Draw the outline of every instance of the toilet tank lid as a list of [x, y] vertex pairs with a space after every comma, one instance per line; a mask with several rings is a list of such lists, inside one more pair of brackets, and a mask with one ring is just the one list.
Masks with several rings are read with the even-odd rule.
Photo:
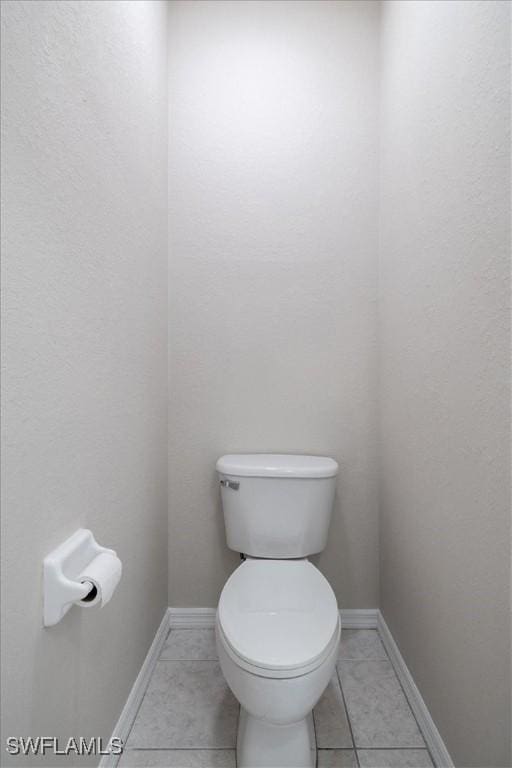
[[338, 472], [338, 463], [330, 457], [284, 454], [232, 454], [219, 457], [216, 466], [217, 472], [228, 475], [239, 476], [295, 478], [326, 478], [336, 476]]

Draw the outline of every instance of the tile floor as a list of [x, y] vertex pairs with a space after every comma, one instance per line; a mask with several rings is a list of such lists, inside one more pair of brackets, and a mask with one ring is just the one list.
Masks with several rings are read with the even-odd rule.
[[[170, 632], [131, 730], [119, 768], [236, 768], [235, 748], [239, 706], [225, 682], [217, 659], [213, 629], [177, 629]], [[318, 751], [318, 768], [342, 768], [351, 766], [363, 768], [425, 768], [433, 766], [422, 736], [376, 630], [343, 630], [336, 673], [314, 711]]]

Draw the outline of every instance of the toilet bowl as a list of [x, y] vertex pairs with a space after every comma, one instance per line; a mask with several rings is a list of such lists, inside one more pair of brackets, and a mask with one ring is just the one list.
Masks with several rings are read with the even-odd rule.
[[237, 742], [237, 768], [315, 768], [316, 746], [312, 710], [327, 686], [335, 668], [340, 637], [340, 622], [336, 598], [328, 582], [306, 556], [322, 551], [326, 544], [333, 503], [338, 465], [333, 459], [324, 457], [272, 454], [224, 455], [217, 463], [228, 547], [242, 554], [244, 561], [229, 578], [222, 591], [216, 616], [216, 643], [222, 671], [229, 686], [241, 705]]
[[340, 636], [340, 623], [336, 600], [330, 585], [320, 572], [307, 559], [289, 560], [248, 559], [231, 575], [222, 592], [216, 618], [216, 637], [219, 660], [227, 683], [242, 705], [237, 742], [237, 765], [241, 768], [313, 768], [316, 760], [316, 747], [311, 712], [330, 680], [336, 663]]

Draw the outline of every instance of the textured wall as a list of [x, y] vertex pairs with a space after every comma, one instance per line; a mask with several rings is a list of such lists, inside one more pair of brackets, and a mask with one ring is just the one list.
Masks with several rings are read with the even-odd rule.
[[[2, 2], [2, 84], [3, 302], [3, 376], [2, 592], [3, 715], [4, 735], [110, 736], [167, 604], [166, 499], [166, 4], [157, 2]], [[116, 547], [124, 563], [124, 577], [110, 604], [100, 612], [72, 609], [58, 627], [42, 629], [41, 567], [43, 556], [80, 526], [91, 527], [100, 543]], [[8, 764], [2, 741], [2, 765]]]
[[223, 453], [255, 451], [309, 452], [334, 456], [341, 465], [339, 488], [329, 545], [318, 561], [344, 607], [376, 606], [378, 591], [375, 456], [376, 143], [378, 4], [359, 2], [186, 2], [170, 3], [170, 133], [169, 168], [170, 211], [170, 497], [169, 582], [171, 605], [212, 605], [239, 556], [227, 550], [214, 468], [216, 458]]
[[380, 287], [381, 385], [381, 596], [383, 612], [449, 749], [458, 766], [510, 766], [509, 741], [510, 715], [509, 578], [510, 556], [509, 336], [510, 198], [509, 88], [510, 84], [510, 4], [503, 2], [392, 2], [383, 6], [382, 157]]

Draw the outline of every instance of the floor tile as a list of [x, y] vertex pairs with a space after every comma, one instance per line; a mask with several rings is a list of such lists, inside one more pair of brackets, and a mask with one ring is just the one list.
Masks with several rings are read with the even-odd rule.
[[320, 749], [318, 752], [317, 768], [356, 768], [357, 764], [355, 753], [353, 750], [345, 749], [330, 749], [324, 750]]
[[176, 749], [235, 748], [239, 707], [238, 703], [226, 684], [219, 663], [212, 661], [162, 661], [157, 663], [128, 740], [127, 746], [131, 748]]
[[433, 764], [431, 759], [427, 750], [423, 749], [377, 750], [358, 750], [358, 755], [361, 768], [432, 768]]
[[318, 748], [352, 748], [353, 745], [342, 695], [337, 675], [335, 673], [326, 690], [314, 710], [314, 718], [317, 744]]
[[425, 747], [424, 741], [397, 678], [389, 661], [340, 661], [338, 665], [344, 694], [355, 740], [357, 747]]
[[350, 629], [342, 630], [339, 657], [340, 659], [361, 660], [387, 660], [387, 655], [377, 630], [365, 629], [360, 630]]
[[236, 768], [235, 750], [167, 750], [151, 749], [149, 750], [126, 750], [119, 761], [118, 768]]
[[215, 634], [213, 629], [177, 629], [170, 631], [160, 657], [161, 659], [172, 660], [216, 660], [218, 657], [215, 642]]

